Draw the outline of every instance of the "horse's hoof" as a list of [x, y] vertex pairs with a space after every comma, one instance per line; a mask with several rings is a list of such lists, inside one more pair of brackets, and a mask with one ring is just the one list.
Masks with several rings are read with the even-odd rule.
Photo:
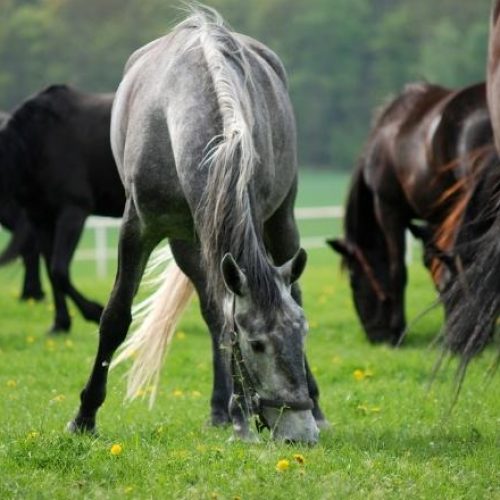
[[324, 418], [322, 419], [316, 420], [316, 424], [320, 430], [328, 430], [333, 428], [332, 424], [326, 419]]
[[69, 325], [68, 327], [62, 327], [55, 324], [47, 331], [47, 335], [52, 336], [56, 336], [65, 335], [69, 334], [70, 329]]
[[31, 292], [29, 293], [23, 293], [20, 298], [20, 301], [25, 302], [32, 300], [36, 302], [42, 302], [45, 298], [45, 294], [42, 292]]
[[250, 444], [255, 444], [260, 443], [260, 439], [259, 438], [255, 433], [251, 432], [249, 432], [242, 434], [235, 432], [228, 440], [228, 442], [232, 443], [237, 442], [244, 442]]
[[96, 425], [94, 421], [89, 419], [80, 419], [76, 418], [68, 423], [66, 427], [66, 431], [72, 434], [88, 434], [97, 435]]
[[231, 421], [228, 414], [222, 414], [216, 413], [218, 414], [212, 414], [210, 422], [210, 425], [214, 427], [224, 427], [228, 426], [231, 422]]

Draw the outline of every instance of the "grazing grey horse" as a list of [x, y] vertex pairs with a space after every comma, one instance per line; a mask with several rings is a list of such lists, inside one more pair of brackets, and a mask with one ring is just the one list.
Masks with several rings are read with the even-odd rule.
[[[211, 403], [213, 425], [232, 421], [237, 438], [250, 439], [249, 416], [255, 412], [276, 439], [314, 443], [318, 438], [318, 424], [325, 421], [318, 404], [318, 390], [304, 355], [304, 339], [307, 329], [297, 281], [305, 266], [306, 253], [299, 249], [299, 237], [293, 213], [297, 184], [295, 123], [287, 91], [285, 70], [277, 56], [265, 46], [251, 38], [229, 31], [215, 10], [200, 8], [167, 35], [138, 50], [130, 57], [114, 104], [111, 129], [112, 148], [128, 196], [119, 243], [119, 267], [115, 285], [101, 321], [99, 347], [90, 379], [82, 392], [79, 412], [68, 428], [73, 431], [94, 431], [96, 412], [104, 400], [108, 370], [114, 352], [124, 340], [131, 321], [131, 304], [151, 251], [163, 238], [168, 237], [175, 262], [193, 283], [200, 298], [202, 314], [210, 330], [213, 342], [214, 385]], [[174, 328], [163, 329], [171, 319], [171, 309], [180, 306], [175, 295], [187, 297], [188, 279], [174, 271], [163, 285], [156, 308], [146, 320], [150, 327], [136, 345], [142, 345], [144, 357], [138, 371], [155, 370], [160, 362], [151, 360], [158, 346], [167, 344]]]

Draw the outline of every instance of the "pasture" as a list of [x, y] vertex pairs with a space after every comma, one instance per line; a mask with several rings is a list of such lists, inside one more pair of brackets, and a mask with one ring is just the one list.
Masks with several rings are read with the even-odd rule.
[[[500, 498], [500, 401], [497, 379], [489, 383], [485, 375], [494, 362], [496, 350], [490, 349], [472, 364], [456, 407], [450, 414], [455, 361], [441, 369], [429, 390], [431, 373], [439, 351], [431, 345], [443, 321], [440, 309], [434, 309], [413, 325], [403, 349], [367, 345], [353, 309], [346, 277], [339, 272], [338, 257], [326, 248], [309, 251], [309, 263], [302, 281], [305, 308], [310, 327], [307, 348], [311, 365], [320, 386], [322, 407], [333, 426], [322, 432], [318, 446], [312, 448], [271, 443], [264, 433], [260, 444], [229, 442], [232, 430], [207, 427], [212, 374], [210, 340], [194, 299], [178, 330], [163, 373], [157, 403], [151, 412], [144, 400], [122, 405], [125, 386], [123, 366], [110, 374], [108, 397], [98, 418], [99, 436], [71, 436], [63, 428], [78, 406], [78, 395], [88, 375], [96, 347], [96, 327], [75, 314], [72, 334], [50, 339], [43, 333], [51, 321], [50, 302], [23, 304], [17, 302], [21, 273], [19, 264], [0, 270], [0, 390], [2, 425], [0, 429], [0, 498], [228, 498]], [[322, 173], [303, 176], [299, 206], [341, 204], [346, 178]], [[435, 300], [435, 292], [417, 254], [411, 267], [407, 298], [409, 322]], [[84, 293], [105, 302], [113, 278], [98, 280], [92, 263], [76, 262], [71, 275]], [[339, 225], [328, 220], [302, 225], [303, 235], [337, 232]], [[92, 238], [86, 234], [84, 244]]]

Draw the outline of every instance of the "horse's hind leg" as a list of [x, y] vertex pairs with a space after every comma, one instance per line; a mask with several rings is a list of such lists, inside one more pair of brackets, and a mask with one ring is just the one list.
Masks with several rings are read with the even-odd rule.
[[54, 322], [48, 333], [53, 333], [68, 332], [71, 325], [71, 321], [68, 310], [64, 293], [56, 286], [51, 271], [51, 266], [53, 247], [53, 229], [45, 226], [38, 228], [37, 237], [45, 263], [52, 291], [53, 299], [55, 310], [55, 317]]
[[133, 298], [139, 285], [148, 258], [152, 250], [158, 241], [158, 238], [147, 238], [132, 201], [128, 199], [120, 233], [118, 253], [118, 268], [114, 286], [108, 303], [101, 318], [99, 336], [99, 344], [93, 368], [89, 379], [81, 394], [81, 404], [76, 417], [68, 426], [69, 430], [74, 432], [95, 430], [95, 418], [98, 409], [105, 400], [108, 371], [113, 354], [125, 338], [131, 322], [131, 309]]
[[39, 301], [43, 299], [45, 295], [42, 288], [40, 276], [40, 253], [36, 238], [33, 234], [28, 240], [26, 245], [26, 249], [22, 251], [22, 258], [25, 270], [21, 300], [27, 300], [32, 299]]
[[230, 422], [228, 411], [231, 388], [228, 368], [221, 350], [221, 336], [223, 328], [222, 312], [218, 306], [208, 298], [206, 291], [206, 276], [201, 264], [201, 256], [199, 246], [186, 241], [170, 240], [171, 249], [177, 263], [183, 272], [190, 278], [196, 289], [200, 299], [201, 311], [205, 321], [209, 328], [212, 337], [213, 369], [214, 376], [213, 383], [213, 390], [211, 400], [211, 421], [213, 425], [223, 425]]
[[[296, 253], [300, 246], [300, 239], [298, 230], [293, 213], [293, 207], [296, 194], [296, 187], [295, 185], [280, 207], [266, 223], [264, 228], [266, 247], [273, 259], [275, 265], [280, 266], [292, 258]], [[310, 398], [314, 401], [313, 415], [319, 426], [326, 427], [328, 423], [319, 405], [319, 389], [316, 381], [310, 369], [306, 354], [304, 355], [307, 380]], [[298, 304], [302, 305], [301, 291], [298, 283], [294, 283], [292, 287], [292, 295]]]
[[66, 206], [58, 217], [51, 263], [51, 272], [55, 286], [60, 290], [71, 298], [82, 314], [85, 319], [98, 323], [103, 309], [100, 304], [90, 301], [75, 289], [71, 282], [69, 269], [75, 251], [82, 233], [85, 221], [88, 215], [88, 211], [76, 206]]

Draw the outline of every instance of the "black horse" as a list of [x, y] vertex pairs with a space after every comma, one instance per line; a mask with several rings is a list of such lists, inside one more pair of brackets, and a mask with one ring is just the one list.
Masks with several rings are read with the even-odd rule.
[[46, 262], [55, 304], [55, 320], [50, 332], [68, 332], [71, 324], [65, 297], [70, 297], [86, 319], [98, 322], [102, 312], [102, 306], [85, 298], [72, 284], [69, 275], [69, 266], [82, 232], [85, 220], [89, 214], [118, 217], [122, 216], [125, 200], [124, 190], [117, 171], [110, 147], [109, 132], [113, 94], [87, 94], [62, 84], [49, 87], [28, 99], [16, 109], [0, 132], [0, 183], [2, 203], [17, 202], [25, 209], [28, 218], [34, 229], [43, 256]]
[[[7, 246], [0, 255], [0, 266], [7, 264], [20, 256], [22, 258], [25, 270], [22, 289], [20, 297], [22, 301], [30, 299], [39, 300], [43, 299], [44, 295], [40, 279], [39, 264], [39, 252], [37, 242], [33, 231], [25, 213], [16, 201], [5, 202], [0, 204], [0, 226], [12, 232], [12, 236]], [[0, 130], [7, 122], [10, 115], [4, 112], [0, 112]]]

